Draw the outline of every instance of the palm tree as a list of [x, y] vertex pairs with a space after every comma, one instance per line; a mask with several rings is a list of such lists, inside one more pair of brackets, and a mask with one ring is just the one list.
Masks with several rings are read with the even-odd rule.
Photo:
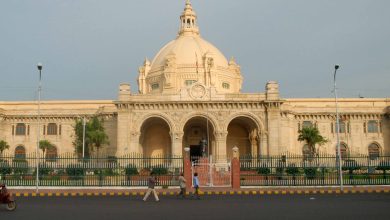
[[0, 140], [0, 156], [1, 156], [4, 150], [9, 149], [9, 147], [10, 147], [6, 141], [2, 140]]
[[86, 137], [90, 150], [96, 149], [97, 151], [97, 157], [99, 157], [99, 149], [105, 144], [109, 144], [108, 137], [105, 131], [103, 124], [104, 122], [97, 117], [93, 117], [88, 123], [86, 131]]
[[43, 155], [45, 158], [45, 151], [47, 150], [51, 150], [49, 149], [53, 148], [53, 144], [50, 141], [46, 140], [41, 140], [39, 143], [39, 148], [43, 151]]
[[317, 128], [312, 126], [308, 127], [306, 127], [302, 128], [299, 132], [298, 141], [305, 141], [307, 144], [309, 148], [310, 154], [311, 157], [315, 155], [316, 155], [316, 147], [315, 149], [316, 144], [321, 145], [322, 145], [329, 141], [328, 140], [322, 136], [320, 134]]

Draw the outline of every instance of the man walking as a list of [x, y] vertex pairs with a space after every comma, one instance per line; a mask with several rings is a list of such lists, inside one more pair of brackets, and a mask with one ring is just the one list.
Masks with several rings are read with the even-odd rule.
[[152, 192], [153, 192], [156, 202], [160, 201], [159, 200], [158, 196], [155, 189], [155, 184], [157, 183], [157, 179], [156, 178], [153, 174], [152, 172], [151, 175], [148, 179], [148, 189], [143, 199], [143, 201], [146, 201], [149, 196], [151, 193]]
[[199, 182], [198, 175], [195, 171], [193, 179], [193, 186], [195, 190], [194, 197], [194, 198], [199, 199], [200, 199], [199, 194]]
[[181, 173], [178, 182], [179, 180], [180, 191], [179, 196], [182, 196], [182, 198], [185, 198], [186, 194], [186, 180], [183, 173]]

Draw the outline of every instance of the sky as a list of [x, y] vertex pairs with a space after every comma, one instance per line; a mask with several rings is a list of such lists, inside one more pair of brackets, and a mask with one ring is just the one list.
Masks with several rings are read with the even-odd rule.
[[[340, 64], [337, 74], [338, 97], [376, 97], [381, 98], [390, 97], [390, 1], [384, 0], [192, 0], [193, 9], [197, 12], [201, 36], [221, 50], [227, 59], [234, 56], [241, 69], [244, 79], [242, 92], [264, 92], [267, 81], [278, 81], [280, 88], [281, 96], [285, 98], [319, 98], [332, 97], [334, 64]], [[184, 7], [185, 0], [4, 0], [0, 0], [0, 101], [36, 100], [39, 74], [36, 66], [39, 61], [43, 64], [42, 81], [42, 100], [84, 100], [117, 99], [119, 83], [129, 82], [133, 93], [137, 92], [138, 67], [142, 65], [146, 56], [151, 60], [164, 45], [175, 38], [179, 29], [179, 17]]]

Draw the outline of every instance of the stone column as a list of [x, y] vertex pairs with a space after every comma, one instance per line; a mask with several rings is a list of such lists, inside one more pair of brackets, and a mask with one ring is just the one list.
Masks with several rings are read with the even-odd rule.
[[215, 151], [216, 155], [212, 155], [216, 158], [216, 162], [226, 162], [227, 160], [226, 144], [226, 140], [228, 132], [226, 131], [217, 131], [214, 133], [215, 137]]
[[251, 156], [254, 157], [258, 156], [258, 136], [259, 138], [258, 134], [257, 129], [253, 129], [250, 133], [249, 136], [249, 140], [251, 144]]
[[186, 180], [186, 188], [189, 189], [192, 187], [192, 167], [190, 159], [190, 149], [189, 147], [185, 147], [184, 149], [183, 166], [184, 177]]
[[239, 148], [237, 147], [235, 147], [232, 149], [233, 153], [233, 157], [231, 163], [231, 169], [232, 175], [231, 173], [232, 179], [232, 188], [235, 189], [240, 189], [240, 170], [239, 153]]
[[173, 156], [182, 156], [183, 154], [182, 144], [184, 132], [171, 132], [170, 135], [171, 135], [172, 147], [171, 152]]
[[117, 118], [117, 151], [116, 156], [121, 156], [125, 154], [130, 152], [130, 128], [129, 130], [130, 122], [130, 117], [128, 113], [128, 112], [119, 110]]
[[139, 141], [141, 133], [137, 131], [133, 131], [132, 133], [131, 131], [130, 137], [131, 135], [130, 139], [130, 143], [129, 152], [132, 153], [143, 153], [143, 150], [141, 146], [140, 148]]
[[274, 155], [278, 155], [280, 152], [280, 137], [281, 139], [280, 132], [280, 110], [277, 106], [276, 108], [272, 102], [267, 110], [268, 134], [268, 153], [270, 156]]
[[266, 132], [262, 131], [260, 135], [261, 139], [260, 142], [261, 140], [260, 149], [260, 156], [267, 156], [269, 155], [268, 150], [268, 137], [266, 133]]

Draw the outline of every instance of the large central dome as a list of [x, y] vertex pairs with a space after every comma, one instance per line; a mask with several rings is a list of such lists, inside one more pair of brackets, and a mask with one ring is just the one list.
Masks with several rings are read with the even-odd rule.
[[226, 59], [222, 53], [214, 46], [202, 38], [198, 35], [179, 35], [178, 38], [170, 42], [161, 49], [157, 54], [153, 60], [151, 64], [151, 70], [157, 69], [163, 66], [165, 66], [168, 55], [174, 54], [176, 58], [176, 63], [181, 64], [192, 64], [198, 62], [198, 64], [202, 62], [202, 56], [205, 54], [213, 54], [214, 61], [214, 65], [227, 68], [228, 67], [228, 63]]
[[146, 59], [143, 66], [139, 67], [139, 75], [138, 80], [139, 90], [141, 94], [157, 93], [172, 94], [176, 94], [185, 89], [189, 89], [195, 85], [205, 88], [209, 88], [213, 87], [219, 93], [236, 93], [240, 92], [242, 82], [242, 78], [239, 67], [233, 59], [228, 62], [223, 54], [212, 44], [201, 38], [198, 27], [196, 13], [193, 11], [191, 3], [187, 0], [184, 10], [180, 17], [180, 29], [177, 38], [164, 46], [157, 54], [151, 63]]

